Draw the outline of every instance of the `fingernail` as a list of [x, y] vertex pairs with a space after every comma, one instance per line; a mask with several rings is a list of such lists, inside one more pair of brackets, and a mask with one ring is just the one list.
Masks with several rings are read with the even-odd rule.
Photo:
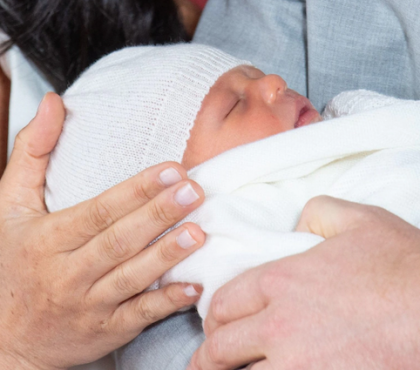
[[188, 249], [195, 245], [197, 243], [191, 236], [188, 230], [184, 230], [176, 239], [177, 243], [180, 247], [184, 249]]
[[190, 285], [185, 288], [184, 287], [184, 292], [187, 297], [194, 297], [199, 296], [199, 294], [196, 289], [195, 289], [193, 285]]
[[182, 178], [178, 171], [173, 168], [168, 168], [160, 173], [159, 177], [161, 182], [166, 186], [168, 187], [173, 185], [181, 181], [183, 179]]
[[190, 205], [200, 198], [199, 197], [199, 196], [195, 191], [191, 185], [192, 184], [188, 184], [186, 185], [180, 189], [178, 191], [175, 195], [175, 200], [178, 204], [182, 206], [186, 206]]

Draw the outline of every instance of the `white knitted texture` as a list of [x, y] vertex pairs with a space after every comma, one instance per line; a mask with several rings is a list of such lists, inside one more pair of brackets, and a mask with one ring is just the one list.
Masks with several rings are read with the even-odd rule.
[[151, 166], [167, 161], [181, 161], [191, 129], [206, 94], [221, 75], [237, 66], [251, 63], [239, 60], [216, 49], [203, 45], [180, 44], [168, 46], [151, 46], [127, 48], [103, 58], [82, 75], [66, 92], [63, 97], [67, 112], [67, 117], [59, 142], [52, 155], [47, 173], [46, 202], [49, 211], [55, 211], [69, 207], [95, 196]]
[[208, 236], [203, 247], [164, 275], [161, 285], [179, 281], [202, 284], [204, 291], [197, 306], [201, 318], [206, 316], [213, 294], [224, 284], [246, 270], [264, 263], [303, 252], [324, 240], [320, 237], [312, 234], [294, 232], [304, 205], [313, 197], [324, 194], [352, 201], [383, 207], [416, 226], [420, 226], [420, 102], [396, 100], [389, 105], [390, 99], [381, 95], [362, 91], [343, 94], [329, 105], [341, 113], [342, 117], [293, 130], [228, 151], [190, 171], [189, 176], [204, 188], [206, 195], [206, 203], [182, 222], [197, 222]]
[[404, 104], [408, 102], [408, 100], [404, 100], [376, 93], [376, 92], [360, 89], [362, 90], [347, 91], [340, 93], [328, 103], [322, 115], [325, 120], [346, 116], [392, 105]]

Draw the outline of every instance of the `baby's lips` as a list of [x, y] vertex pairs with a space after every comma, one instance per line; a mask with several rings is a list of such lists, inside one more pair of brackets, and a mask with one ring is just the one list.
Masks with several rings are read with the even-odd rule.
[[295, 124], [295, 128], [306, 126], [310, 124], [315, 123], [322, 121], [322, 118], [319, 113], [308, 99], [300, 95], [297, 99], [296, 97], [297, 120]]
[[319, 114], [315, 109], [309, 109], [301, 114], [297, 123], [297, 128], [305, 126], [322, 121], [322, 117]]
[[323, 121], [324, 120], [322, 116], [318, 113], [318, 118], [314, 121], [311, 123], [318, 123]]

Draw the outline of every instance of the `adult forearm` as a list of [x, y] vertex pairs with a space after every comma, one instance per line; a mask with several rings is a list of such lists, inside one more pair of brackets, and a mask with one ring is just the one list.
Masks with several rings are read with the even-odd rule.
[[10, 81], [4, 73], [0, 67], [0, 179], [2, 175], [6, 166], [7, 160], [7, 153], [8, 131], [9, 108], [10, 92]]

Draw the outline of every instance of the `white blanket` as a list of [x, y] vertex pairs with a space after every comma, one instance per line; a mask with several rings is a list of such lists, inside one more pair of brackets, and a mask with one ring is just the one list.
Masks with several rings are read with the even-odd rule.
[[161, 282], [162, 286], [171, 282], [181, 282], [201, 283], [204, 287], [204, 293], [198, 304], [199, 315], [204, 318], [207, 313], [212, 296], [219, 287], [246, 270], [263, 263], [306, 251], [322, 241], [321, 237], [310, 234], [293, 232], [306, 201], [315, 196], [323, 194], [361, 203], [381, 206], [416, 226], [420, 226], [420, 102], [398, 100], [367, 91], [356, 91], [341, 94], [332, 101], [323, 115], [330, 120], [277, 135], [227, 152], [192, 170], [189, 175], [204, 188], [207, 198], [203, 206], [183, 221], [197, 222], [207, 234], [207, 241], [204, 247], [165, 275]]

